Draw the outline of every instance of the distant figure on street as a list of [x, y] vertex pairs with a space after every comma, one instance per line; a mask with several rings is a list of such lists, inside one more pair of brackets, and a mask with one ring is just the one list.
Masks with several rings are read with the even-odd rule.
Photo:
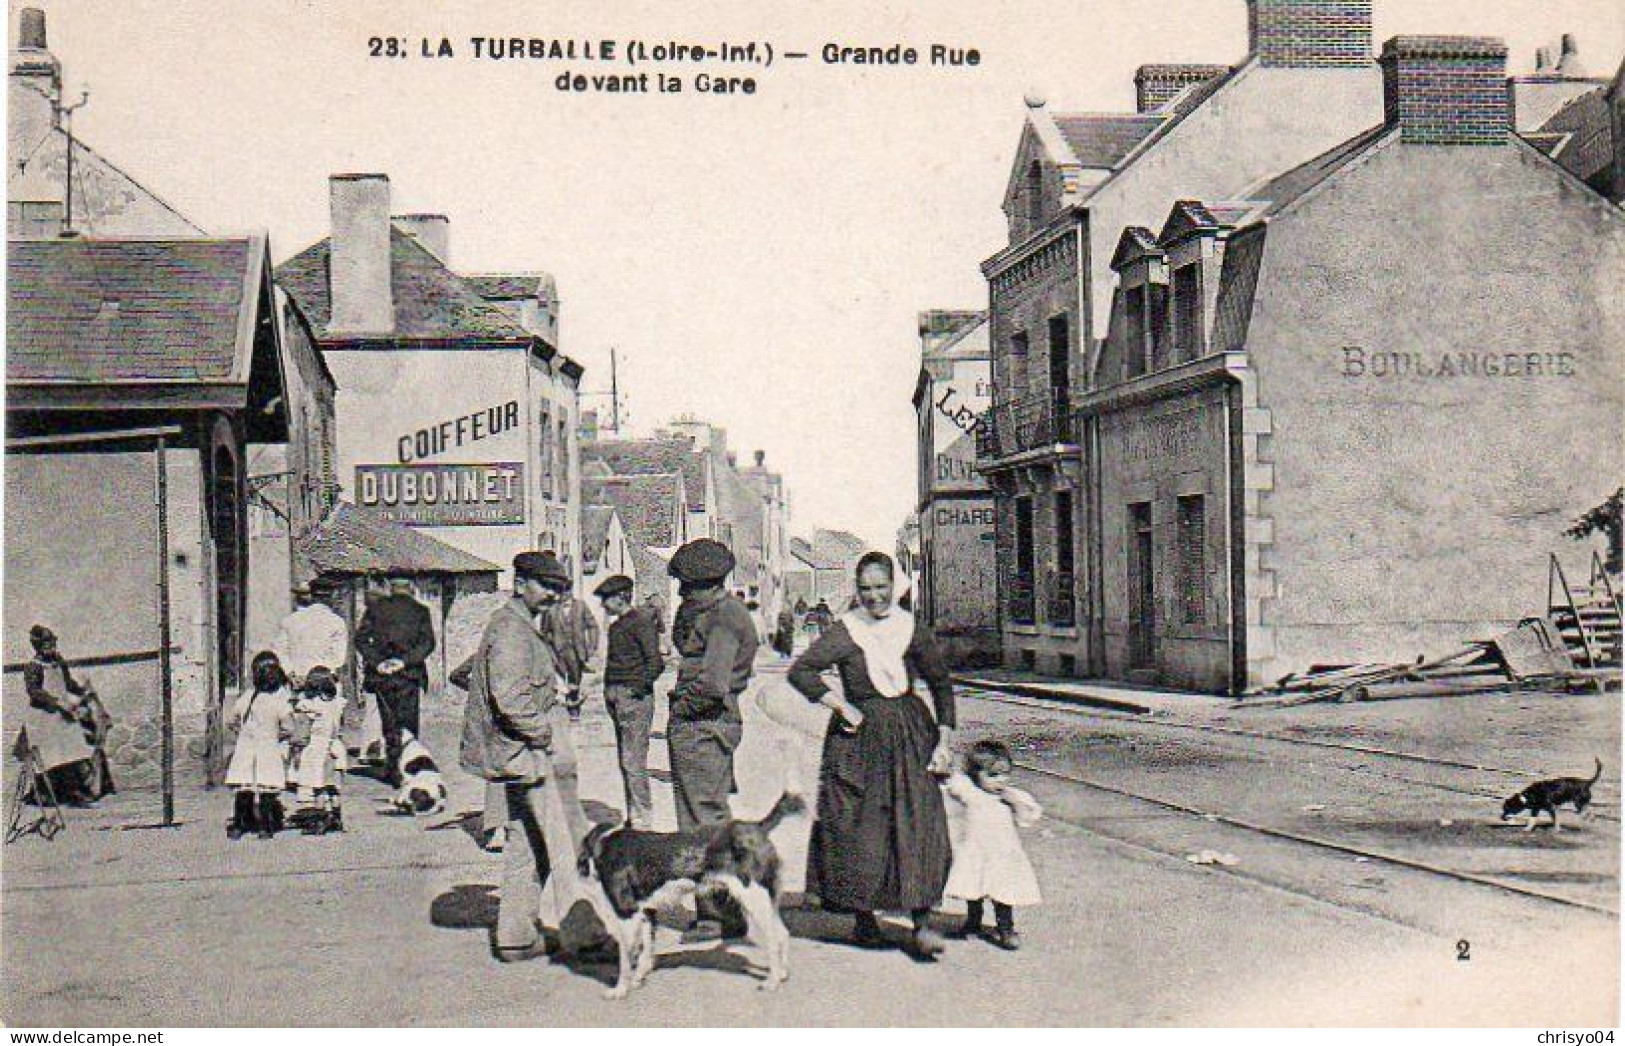
[[644, 601], [644, 607], [653, 619], [661, 642], [661, 650], [663, 655], [669, 653], [667, 642], [667, 621], [666, 604], [663, 598], [656, 592], [649, 592]]
[[404, 576], [391, 577], [389, 593], [373, 601], [364, 614], [354, 640], [364, 668], [364, 685], [377, 699], [385, 745], [386, 773], [391, 784], [400, 785], [399, 762], [402, 729], [410, 730], [414, 736], [420, 735], [419, 708], [421, 695], [429, 680], [425, 662], [436, 646], [430, 611], [413, 597], [411, 580]]
[[[929, 913], [942, 897], [950, 866], [950, 841], [943, 797], [937, 780], [953, 770], [952, 741], [956, 719], [952, 681], [929, 629], [895, 604], [895, 566], [887, 554], [873, 551], [860, 558], [855, 575], [861, 606], [843, 615], [789, 668], [788, 681], [807, 698], [832, 708], [825, 738], [817, 814], [809, 848], [808, 887], [829, 910], [855, 913], [855, 942], [867, 948], [884, 943], [875, 912], [905, 910], [913, 916], [914, 931], [905, 947], [917, 960], [930, 961], [943, 950], [942, 938], [929, 926]], [[935, 714], [913, 691], [914, 679], [923, 678], [932, 693]], [[838, 697], [821, 677], [827, 671], [838, 670], [842, 692]]]
[[301, 689], [307, 676], [314, 668], [321, 667], [338, 676], [349, 660], [349, 632], [345, 620], [325, 601], [330, 597], [331, 587], [318, 578], [309, 584], [296, 586], [293, 590], [295, 609], [283, 618], [272, 647], [295, 689]]
[[796, 624], [795, 616], [790, 608], [786, 607], [781, 609], [777, 617], [776, 628], [773, 639], [773, 647], [781, 658], [789, 658], [793, 653]]
[[824, 599], [820, 599], [814, 607], [807, 612], [806, 621], [810, 635], [814, 638], [820, 637], [831, 625], [833, 621], [833, 614], [828, 604]]
[[804, 618], [808, 610], [808, 605], [803, 597], [798, 596], [794, 608], [794, 612], [797, 619]]
[[59, 802], [77, 805], [91, 802], [114, 790], [102, 742], [110, 721], [93, 688], [75, 678], [58, 649], [56, 633], [38, 623], [29, 630], [34, 656], [24, 667], [23, 678], [30, 705], [23, 712], [23, 729], [18, 742], [34, 747], [39, 757], [39, 778], [32, 783], [33, 799], [40, 801], [45, 790]]
[[[581, 689], [584, 677], [588, 674], [600, 640], [600, 628], [594, 615], [584, 601], [568, 595], [568, 591], [561, 599], [541, 612], [542, 633], [553, 648], [559, 667], [559, 675], [566, 685], [561, 699], [573, 720], [579, 718], [582, 701]], [[568, 574], [568, 568], [561, 563], [560, 568]]]
[[604, 674], [605, 706], [614, 725], [628, 821], [635, 829], [652, 829], [652, 807], [648, 766], [648, 753], [654, 709], [654, 684], [666, 667], [660, 651], [659, 636], [651, 614], [631, 604], [634, 582], [625, 575], [613, 575], [594, 590], [610, 619]]
[[524, 552], [514, 558], [514, 597], [491, 617], [473, 660], [461, 742], [461, 764], [468, 773], [502, 785], [509, 822], [496, 929], [497, 958], [513, 962], [543, 953], [538, 914], [543, 884], [552, 885], [562, 914], [581, 896], [577, 865], [579, 847], [589, 829], [578, 796], [577, 763], [568, 716], [558, 696], [559, 668], [554, 650], [536, 628], [535, 616], [565, 597], [571, 585], [569, 574], [552, 553]]

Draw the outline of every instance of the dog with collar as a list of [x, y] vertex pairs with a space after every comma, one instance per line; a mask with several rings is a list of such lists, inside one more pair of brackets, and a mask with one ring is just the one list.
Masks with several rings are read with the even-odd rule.
[[616, 985], [605, 993], [606, 998], [623, 998], [642, 983], [654, 967], [654, 915], [659, 908], [702, 893], [727, 893], [745, 915], [750, 940], [765, 951], [769, 970], [761, 989], [776, 990], [788, 977], [788, 945], [790, 934], [778, 911], [780, 859], [769, 835], [786, 817], [805, 811], [806, 805], [801, 795], [786, 791], [762, 821], [733, 821], [683, 832], [654, 832], [623, 825], [594, 826], [584, 842], [578, 868], [590, 899], [619, 947], [619, 973]]
[[1504, 821], [1519, 813], [1528, 813], [1527, 831], [1535, 830], [1539, 813], [1544, 812], [1550, 816], [1550, 827], [1555, 831], [1560, 830], [1557, 809], [1562, 804], [1571, 805], [1576, 813], [1589, 818], [1587, 811], [1592, 802], [1592, 787], [1600, 778], [1603, 768], [1600, 758], [1595, 758], [1595, 774], [1589, 779], [1574, 777], [1560, 777], [1536, 782], [1505, 800], [1501, 817]]
[[443, 777], [431, 753], [409, 730], [403, 730], [400, 766], [403, 783], [389, 803], [392, 809], [400, 813], [418, 816], [430, 816], [444, 810], [448, 793]]

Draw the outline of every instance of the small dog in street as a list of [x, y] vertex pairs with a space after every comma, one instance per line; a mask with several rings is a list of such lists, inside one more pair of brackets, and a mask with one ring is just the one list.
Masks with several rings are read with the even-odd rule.
[[403, 744], [400, 759], [400, 767], [403, 783], [389, 804], [395, 811], [421, 817], [435, 814], [444, 809], [448, 793], [444, 780], [431, 753], [411, 731], [402, 730]]
[[1527, 829], [1531, 831], [1536, 827], [1539, 813], [1546, 812], [1550, 818], [1550, 827], [1555, 831], [1560, 829], [1557, 808], [1564, 804], [1571, 805], [1576, 813], [1589, 819], [1588, 808], [1592, 801], [1592, 787], [1600, 777], [1603, 768], [1600, 758], [1596, 758], [1596, 772], [1589, 780], [1576, 777], [1560, 777], [1536, 782], [1505, 800], [1501, 817], [1503, 821], [1517, 814], [1526, 813], [1529, 817]]
[[768, 834], [786, 817], [806, 810], [802, 796], [787, 791], [760, 822], [734, 821], [686, 832], [662, 833], [615, 825], [596, 825], [584, 841], [579, 869], [590, 900], [619, 946], [619, 980], [605, 998], [624, 998], [633, 987], [640, 986], [654, 966], [654, 916], [658, 908], [697, 894], [727, 893], [745, 915], [750, 939], [767, 953], [768, 973], [760, 988], [774, 990], [787, 979], [789, 932], [778, 911], [780, 859]]

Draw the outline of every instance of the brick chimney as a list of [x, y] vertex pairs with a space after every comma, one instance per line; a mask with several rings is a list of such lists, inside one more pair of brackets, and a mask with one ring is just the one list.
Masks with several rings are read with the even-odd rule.
[[1137, 112], [1147, 113], [1158, 109], [1190, 86], [1208, 81], [1229, 71], [1229, 67], [1221, 65], [1187, 64], [1149, 64], [1138, 67], [1135, 77]]
[[1364, 66], [1370, 62], [1372, 47], [1372, 0], [1248, 0], [1248, 33], [1250, 54], [1266, 67], [1319, 67]]
[[1386, 123], [1400, 126], [1402, 142], [1433, 145], [1501, 145], [1507, 143], [1510, 124], [1505, 72], [1507, 49], [1501, 39], [1482, 37], [1430, 36], [1397, 36], [1385, 42], [1379, 60], [1383, 74]]
[[25, 8], [20, 12], [16, 45], [11, 55], [8, 89], [8, 112], [10, 124], [10, 139], [14, 147], [21, 141], [32, 147], [51, 128], [57, 125], [61, 90], [61, 71], [59, 61], [48, 51], [45, 13], [37, 8]]
[[331, 314], [327, 329], [333, 334], [364, 335], [390, 334], [395, 329], [391, 279], [390, 183], [387, 175], [374, 173], [332, 175], [330, 181], [331, 238], [329, 267]]
[[444, 265], [450, 267], [449, 240], [449, 219], [445, 214], [431, 213], [394, 215], [391, 220], [395, 227], [412, 236], [431, 254]]

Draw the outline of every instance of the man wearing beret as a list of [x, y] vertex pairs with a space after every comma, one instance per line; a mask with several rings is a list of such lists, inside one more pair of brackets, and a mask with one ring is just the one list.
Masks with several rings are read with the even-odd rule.
[[726, 592], [725, 581], [735, 562], [728, 547], [712, 539], [696, 539], [677, 549], [668, 569], [679, 582], [682, 600], [673, 627], [673, 640], [681, 659], [670, 700], [667, 736], [679, 828], [685, 831], [730, 820], [729, 796], [735, 789], [733, 758], [743, 732], [737, 698], [748, 686], [759, 639], [753, 622], [742, 601]]
[[568, 717], [557, 691], [558, 663], [551, 647], [538, 630], [533, 618], [569, 592], [570, 576], [553, 553], [523, 552], [514, 559], [515, 595], [491, 617], [472, 662], [461, 744], [461, 764], [467, 772], [504, 785], [508, 824], [496, 935], [497, 957], [507, 962], [538, 954], [542, 942], [538, 921], [542, 885], [550, 879], [561, 918], [582, 894], [577, 871], [578, 849], [589, 829], [578, 796], [576, 755], [571, 741]]
[[610, 619], [604, 670], [605, 703], [615, 729], [627, 818], [634, 828], [651, 829], [651, 799], [647, 760], [654, 704], [652, 687], [665, 669], [656, 622], [646, 610], [632, 605], [633, 581], [625, 575], [612, 575], [594, 590]]

